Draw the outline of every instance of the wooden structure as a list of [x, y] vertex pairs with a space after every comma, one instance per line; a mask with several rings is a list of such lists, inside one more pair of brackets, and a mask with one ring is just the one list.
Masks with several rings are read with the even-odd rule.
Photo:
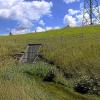
[[24, 53], [23, 51], [23, 54], [21, 58], [20, 57], [20, 62], [23, 63], [34, 63], [38, 57], [38, 56], [40, 52], [40, 47], [43, 45], [41, 44], [28, 44], [27, 48], [26, 49]]

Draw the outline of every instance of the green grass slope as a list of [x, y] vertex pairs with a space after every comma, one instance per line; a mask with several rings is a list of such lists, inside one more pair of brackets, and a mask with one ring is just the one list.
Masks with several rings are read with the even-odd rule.
[[[59, 30], [54, 30], [41, 33], [31, 34], [20, 35], [12, 36], [8, 36], [0, 37], [0, 100], [99, 100], [100, 98], [96, 96], [84, 95], [79, 94], [75, 92], [71, 89], [67, 87], [64, 87], [60, 85], [53, 83], [44, 82], [40, 79], [35, 76], [37, 75], [29, 76], [23, 72], [26, 71], [33, 71], [33, 75], [36, 71], [34, 68], [42, 67], [43, 71], [44, 70], [45, 64], [40, 63], [38, 66], [38, 64], [34, 65], [30, 65], [26, 64], [26, 65], [19, 64], [14, 60], [13, 55], [22, 51], [24, 51], [28, 43], [42, 43], [43, 45], [42, 49], [41, 50], [43, 54], [44, 57], [50, 61], [54, 62], [55, 65], [61, 67], [59, 68], [63, 71], [72, 73], [75, 77], [71, 81], [66, 80], [67, 83], [67, 81], [71, 84], [75, 81], [88, 77], [93, 73], [96, 77], [99, 77], [100, 73], [100, 26], [87, 26], [89, 27], [73, 28], [66, 28]], [[38, 69], [41, 70], [41, 69], [42, 68]]]

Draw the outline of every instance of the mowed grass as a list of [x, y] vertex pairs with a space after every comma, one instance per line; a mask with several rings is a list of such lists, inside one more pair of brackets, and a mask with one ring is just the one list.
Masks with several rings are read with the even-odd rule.
[[[35, 76], [37, 75], [30, 76], [32, 77], [26, 76], [28, 75], [22, 72], [25, 71], [32, 69], [34, 74], [34, 66], [35, 65], [27, 65], [17, 64], [13, 57], [13, 55], [22, 51], [24, 51], [28, 43], [42, 43], [43, 47], [41, 49], [41, 53], [42, 51], [44, 57], [49, 60], [54, 62], [55, 65], [60, 67], [61, 70], [72, 73], [75, 77], [74, 77], [74, 81], [78, 81], [79, 79], [88, 77], [92, 73], [96, 75], [96, 77], [99, 77], [100, 73], [100, 26], [87, 26], [89, 27], [70, 28], [66, 28], [59, 30], [54, 30], [41, 33], [21, 35], [0, 37], [0, 100], [99, 100], [100, 98], [96, 96], [81, 95], [81, 94], [76, 93], [72, 90], [68, 89], [68, 87], [63, 87], [57, 84], [44, 82], [36, 77]], [[43, 64], [38, 65], [43, 68], [45, 65]], [[36, 63], [35, 67], [39, 67]], [[88, 72], [92, 71], [91, 72], [91, 73]]]

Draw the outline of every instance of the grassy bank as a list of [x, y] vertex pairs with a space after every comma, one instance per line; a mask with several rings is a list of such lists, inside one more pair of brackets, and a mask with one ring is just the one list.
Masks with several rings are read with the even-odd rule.
[[[71, 86], [67, 84], [74, 84], [73, 83], [91, 76], [91, 75], [95, 75], [98, 79], [100, 75], [100, 26], [87, 26], [89, 27], [75, 28], [66, 28], [59, 30], [54, 30], [41, 33], [21, 35], [0, 37], [0, 99], [3, 100], [99, 100], [99, 97], [95, 96], [86, 96], [73, 92], [73, 90], [69, 88], [70, 87]], [[31, 71], [29, 70], [35, 66], [31, 65], [21, 65], [15, 62], [13, 55], [22, 51], [24, 51], [28, 43], [43, 43], [43, 48], [42, 46], [41, 51], [44, 57], [55, 64], [57, 66], [64, 72], [68, 74], [70, 72], [73, 76], [70, 80], [66, 79], [66, 81], [67, 82], [63, 83], [68, 85], [67, 89], [64, 89], [62, 86], [57, 85], [53, 83], [45, 83], [35, 77], [34, 73], [40, 71], [35, 69], [30, 70], [33, 72], [33, 78], [28, 77], [23, 71]], [[36, 65], [38, 69], [38, 66], [43, 66], [41, 70], [45, 71], [44, 68], [45, 65], [41, 64], [40, 65]], [[70, 89], [69, 91], [68, 88]]]
[[[42, 78], [38, 76], [41, 73], [46, 74], [51, 68], [52, 70], [52, 66], [44, 64], [43, 62], [40, 62], [35, 65], [27, 64], [20, 64], [16, 65], [12, 59], [6, 61], [6, 65], [2, 67], [0, 67], [0, 100], [99, 100], [99, 97], [86, 95], [82, 95], [75, 92], [71, 89], [69, 89], [69, 88], [53, 82], [43, 82]], [[27, 73], [28, 72], [30, 73]]]

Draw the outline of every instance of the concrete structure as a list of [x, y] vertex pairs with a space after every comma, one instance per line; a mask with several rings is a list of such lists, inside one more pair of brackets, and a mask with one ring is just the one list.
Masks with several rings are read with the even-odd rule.
[[20, 62], [25, 63], [34, 63], [35, 61], [38, 57], [40, 50], [40, 46], [41, 48], [42, 44], [28, 44], [28, 45], [23, 55], [20, 59]]

